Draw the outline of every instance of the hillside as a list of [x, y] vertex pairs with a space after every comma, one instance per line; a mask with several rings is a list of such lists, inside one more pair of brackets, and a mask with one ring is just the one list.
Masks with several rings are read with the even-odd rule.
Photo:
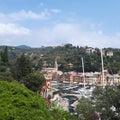
[[1, 81], [0, 82], [0, 120], [47, 120], [49, 117], [49, 120], [53, 120], [53, 119], [50, 114], [50, 113], [46, 107], [46, 106], [44, 102], [43, 98], [39, 97], [41, 96], [35, 95], [35, 94], [24, 87], [16, 83], [12, 83]]
[[[56, 59], [59, 65], [59, 70], [64, 71], [72, 71], [72, 70], [76, 71], [81, 72], [82, 70], [81, 58], [83, 57], [85, 66], [85, 72], [97, 71], [101, 71], [101, 60], [100, 49], [96, 48], [86, 47], [73, 46], [72, 44], [67, 44], [63, 46], [58, 46], [52, 47], [54, 46], [35, 48], [30, 48], [29, 46], [29, 49], [22, 49], [13, 47], [9, 47], [9, 58], [11, 63], [19, 57], [23, 53], [28, 56], [29, 56], [33, 64], [33, 66], [36, 70], [40, 70], [43, 66], [49, 67], [53, 67], [54, 66], [54, 62]], [[103, 49], [104, 57], [104, 67], [109, 70], [110, 74], [117, 73], [119, 73], [120, 71], [120, 53], [120, 49], [112, 48], [105, 48]], [[71, 67], [68, 65], [70, 64], [74, 65]], [[114, 54], [109, 54], [112, 52]], [[3, 48], [1, 47], [0, 47], [1, 49]]]
[[27, 50], [31, 49], [31, 47], [24, 45], [19, 45], [21, 46], [16, 46], [16, 48], [21, 48], [19, 49]]

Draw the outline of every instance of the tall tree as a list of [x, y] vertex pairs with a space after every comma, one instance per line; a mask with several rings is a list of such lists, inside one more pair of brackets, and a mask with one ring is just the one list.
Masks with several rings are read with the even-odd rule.
[[78, 118], [81, 120], [93, 120], [102, 118], [100, 119], [103, 120], [120, 120], [120, 86], [104, 86], [106, 87], [97, 86], [93, 92], [93, 95], [91, 99], [86, 98], [82, 98], [80, 99], [78, 104], [76, 110], [78, 114]]
[[102, 120], [120, 120], [120, 87], [118, 86], [105, 86], [105, 88], [101, 87], [96, 87], [96, 88], [93, 93], [93, 96], [96, 102], [95, 103], [96, 110], [100, 112], [101, 114], [101, 116]]
[[91, 103], [90, 100], [84, 97], [82, 97], [79, 101], [79, 103], [76, 108], [76, 110], [78, 115], [78, 119], [81, 120], [95, 120], [94, 109], [94, 108]]
[[35, 92], [40, 91], [41, 91], [42, 88], [45, 84], [45, 79], [43, 75], [39, 73], [35, 72], [33, 73], [32, 73], [23, 78], [22, 83], [29, 89]]
[[8, 62], [8, 50], [7, 45], [2, 53], [1, 51], [1, 61], [2, 63], [7, 64]]
[[20, 58], [18, 58], [15, 64], [13, 70], [12, 68], [13, 75], [15, 78], [20, 79], [21, 79], [32, 72], [32, 64], [30, 59], [28, 58], [30, 57], [28, 57], [23, 54], [22, 54]]

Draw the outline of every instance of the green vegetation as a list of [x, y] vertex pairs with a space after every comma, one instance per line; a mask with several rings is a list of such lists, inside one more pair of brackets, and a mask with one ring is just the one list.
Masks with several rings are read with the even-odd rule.
[[49, 117], [49, 120], [53, 120], [53, 118], [50, 114], [50, 113], [47, 108], [44, 102], [44, 99], [39, 95], [37, 95], [31, 91], [27, 89], [23, 86], [20, 85], [16, 83], [11, 83], [3, 81], [0, 81], [0, 120], [47, 120]]
[[59, 109], [55, 109], [51, 110], [51, 114], [54, 118], [56, 120], [78, 120], [76, 116], [74, 115], [70, 115], [70, 113], [61, 109], [57, 108]]
[[8, 62], [8, 50], [7, 45], [4, 50], [5, 51], [1, 51], [1, 62], [5, 64], [5, 66]]
[[76, 117], [67, 112], [63, 110], [56, 109], [48, 110], [44, 100], [40, 95], [37, 95], [33, 92], [29, 90], [25, 87], [16, 83], [12, 82], [0, 81], [0, 120], [49, 120], [76, 120]]
[[77, 106], [76, 110], [78, 114], [78, 119], [83, 120], [95, 120], [94, 109], [94, 108], [89, 100], [83, 97], [79, 100], [79, 104]]
[[104, 88], [102, 87], [96, 87], [96, 88], [93, 93], [93, 97], [91, 99], [83, 98], [79, 100], [79, 104], [77, 106], [76, 110], [78, 114], [78, 119], [81, 120], [93, 120], [98, 119], [99, 115], [101, 118], [101, 120], [120, 120], [120, 86], [105, 86]]
[[35, 73], [36, 72], [32, 73], [23, 78], [21, 82], [29, 89], [35, 92], [40, 91], [41, 91], [43, 85], [44, 87], [45, 83], [45, 79], [43, 75], [37, 72]]
[[[59, 66], [59, 70], [65, 71], [69, 71], [74, 70], [79, 72], [83, 71], [82, 70], [81, 58], [84, 57], [85, 68], [85, 72], [93, 71], [101, 71], [101, 58], [99, 49], [95, 48], [95, 50], [93, 53], [89, 54], [86, 53], [86, 49], [89, 47], [77, 47], [70, 45], [72, 44], [68, 44], [64, 46], [35, 48], [24, 49], [8, 47], [1, 47], [0, 62], [0, 120], [47, 120], [49, 117], [49, 120], [91, 120], [98, 119], [95, 117], [98, 117], [96, 113], [100, 113], [101, 119], [104, 120], [120, 120], [120, 86], [113, 86], [97, 87], [93, 93], [93, 97], [90, 99], [84, 98], [80, 99], [79, 103], [76, 109], [77, 113], [77, 119], [75, 115], [70, 115], [70, 113], [65, 111], [58, 108], [55, 108], [51, 110], [48, 110], [44, 99], [40, 95], [36, 95], [36, 92], [41, 89], [44, 84], [45, 84], [45, 80], [43, 76], [39, 72], [42, 68], [45, 62], [46, 63], [44, 67], [54, 67], [54, 60], [57, 59]], [[108, 69], [110, 73], [120, 73], [120, 49], [107, 48], [109, 49], [105, 49], [104, 64], [105, 69]], [[106, 56], [106, 51], [113, 51], [113, 56]], [[68, 66], [69, 63], [73, 63], [73, 67]], [[19, 83], [15, 83], [16, 80]], [[24, 84], [23, 86], [19, 84]]]
[[93, 93], [93, 96], [96, 101], [95, 103], [96, 107], [96, 110], [100, 112], [101, 114], [101, 116], [102, 120], [119, 120], [120, 118], [120, 86], [105, 86], [105, 88], [101, 87], [96, 87], [96, 88]]
[[[14, 64], [16, 60], [17, 62], [16, 64], [22, 64], [17, 61], [19, 61], [21, 57], [26, 58], [26, 56], [29, 64], [29, 61], [32, 61], [31, 68], [32, 66], [32, 70], [41, 70], [41, 69], [43, 66], [44, 61], [46, 61], [46, 67], [53, 67], [56, 57], [59, 65], [59, 70], [64, 71], [70, 71], [72, 70], [80, 72], [82, 71], [81, 59], [82, 57], [84, 58], [85, 72], [96, 71], [101, 71], [101, 59], [100, 50], [97, 48], [90, 48], [91, 49], [95, 49], [90, 53], [85, 52], [89, 49], [89, 47], [85, 46], [87, 47], [72, 46], [72, 44], [67, 44], [63, 46], [58, 46], [54, 47], [50, 46], [51, 47], [45, 47], [35, 48], [23, 49], [12, 47], [7, 47], [8, 51], [8, 59], [10, 66], [17, 66]], [[104, 58], [104, 67], [109, 70], [110, 74], [117, 73], [119, 73], [120, 63], [120, 49], [110, 48], [105, 48], [103, 49], [105, 54], [103, 60]], [[113, 52], [113, 56], [107, 56], [107, 52], [108, 52], [111, 51]], [[4, 53], [5, 49], [6, 48], [1, 46], [0, 48], [2, 49], [2, 53]], [[67, 64], [72, 63], [73, 65], [73, 67], [72, 68]], [[15, 76], [16, 76], [15, 72], [14, 75]], [[18, 74], [17, 76], [19, 76]], [[24, 53], [24, 56], [23, 55]]]
[[23, 53], [20, 57], [20, 58], [17, 59], [15, 64], [13, 64], [13, 66], [11, 70], [13, 74], [14, 78], [17, 78], [15, 79], [19, 80], [26, 76], [32, 72], [32, 63], [29, 58], [29, 57], [24, 55]]
[[3, 50], [2, 52], [1, 50], [0, 59], [0, 80], [10, 81], [14, 81], [14, 77], [13, 79], [12, 74], [10, 71], [10, 67], [8, 55], [8, 47], [4, 47]]

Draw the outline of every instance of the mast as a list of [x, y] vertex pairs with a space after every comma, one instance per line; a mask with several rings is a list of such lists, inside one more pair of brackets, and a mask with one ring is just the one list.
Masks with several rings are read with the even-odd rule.
[[82, 58], [82, 66], [83, 74], [84, 86], [84, 90], [85, 88], [85, 78], [84, 69], [84, 65], [83, 56]]
[[102, 69], [102, 84], [104, 87], [104, 68], [103, 57], [102, 48], [101, 50], [101, 57]]

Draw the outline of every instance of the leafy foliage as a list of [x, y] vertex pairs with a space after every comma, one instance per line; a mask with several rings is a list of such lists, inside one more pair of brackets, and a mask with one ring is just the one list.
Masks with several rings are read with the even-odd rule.
[[45, 102], [44, 104], [44, 99], [39, 95], [37, 95], [31, 91], [30, 91], [24, 87], [18, 84], [14, 83], [11, 82], [11, 83], [3, 81], [0, 81], [0, 120], [47, 120], [49, 117], [49, 120], [54, 120], [47, 108]]
[[15, 81], [10, 72], [0, 72], [0, 81], [6, 81], [10, 82]]
[[91, 99], [85, 98], [84, 97], [79, 100], [79, 104], [77, 106], [76, 110], [78, 114], [78, 119], [83, 120], [93, 120], [101, 118], [103, 120], [119, 120], [120, 118], [120, 87], [118, 86], [104, 86], [106, 87], [97, 86], [93, 92], [93, 97]]
[[[7, 47], [9, 50], [9, 55], [8, 53], [9, 58], [9, 62], [11, 63], [17, 59], [20, 58], [23, 53], [28, 55], [30, 60], [32, 61], [34, 69], [37, 70], [41, 70], [42, 65], [45, 60], [47, 64], [46, 68], [47, 67], [53, 67], [56, 57], [59, 65], [59, 70], [65, 71], [69, 71], [74, 70], [80, 72], [82, 71], [81, 59], [82, 57], [84, 58], [85, 68], [85, 72], [96, 71], [101, 71], [101, 61], [100, 50], [97, 48], [93, 48], [96, 50], [90, 54], [87, 54], [86, 51], [89, 47], [85, 46], [87, 47], [72, 46], [72, 44], [65, 44], [67, 45], [52, 47], [53, 46], [47, 47], [34, 48], [26, 49], [21, 49], [17, 48]], [[104, 48], [105, 53], [104, 60], [104, 67], [109, 70], [110, 74], [117, 73], [119, 72], [120, 64], [120, 49], [110, 48]], [[113, 56], [106, 56], [106, 53], [110, 51], [113, 51]], [[71, 68], [67, 65], [70, 63], [74, 64], [73, 65], [73, 68]], [[0, 48], [4, 49], [2, 46]]]
[[74, 115], [69, 115], [71, 114], [67, 111], [65, 111], [61, 109], [56, 108], [51, 110], [51, 114], [54, 118], [56, 120], [77, 120], [77, 117]]
[[78, 114], [78, 119], [81, 120], [95, 120], [94, 109], [94, 108], [91, 103], [87, 98], [83, 97], [79, 100], [79, 104], [77, 106], [76, 110]]
[[2, 50], [1, 53], [1, 62], [6, 65], [8, 62], [8, 50], [7, 45], [2, 53]]
[[77, 120], [76, 117], [65, 111], [60, 109], [60, 110], [58, 109], [48, 110], [44, 100], [40, 95], [37, 95], [33, 92], [29, 90], [23, 86], [20, 85], [16, 83], [3, 81], [0, 81], [0, 120], [49, 120]]
[[105, 86], [105, 88], [101, 87], [97, 87], [93, 93], [93, 96], [96, 101], [95, 106], [96, 104], [96, 108], [101, 114], [101, 116], [103, 120], [119, 120], [120, 118], [120, 88], [117, 86]]
[[19, 79], [21, 79], [32, 72], [32, 64], [29, 58], [23, 54], [22, 54], [20, 58], [18, 58], [16, 62], [13, 66], [12, 69], [11, 68], [14, 78], [21, 80]]
[[13, 81], [14, 80], [10, 71], [9, 59], [8, 54], [8, 47], [7, 46], [3, 48], [5, 49], [3, 50], [2, 50], [0, 55], [1, 59], [0, 64], [0, 80], [11, 81]]
[[[72, 44], [66, 44], [68, 45], [53, 47], [47, 47], [35, 49], [31, 49], [31, 51], [34, 51], [34, 55], [38, 56], [42, 55], [42, 57], [38, 58], [37, 62], [38, 61], [46, 61], [47, 65], [47, 67], [50, 67], [54, 65], [54, 62], [56, 57], [59, 65], [59, 70], [64, 71], [69, 71], [73, 70], [75, 71], [82, 72], [81, 58], [83, 57], [84, 58], [85, 72], [89, 72], [93, 71], [93, 72], [97, 71], [101, 71], [101, 59], [100, 50], [97, 48], [95, 48], [95, 51], [93, 53], [89, 54], [86, 53], [86, 51], [89, 47], [77, 47], [70, 45]], [[109, 70], [110, 74], [117, 73], [118, 73], [120, 66], [120, 49], [107, 48], [103, 50], [105, 50], [104, 63], [104, 67]], [[113, 51], [113, 56], [109, 57], [110, 56], [106, 56], [106, 53], [109, 51]], [[71, 63], [73, 64], [73, 68], [69, 67], [68, 64]], [[38, 66], [39, 68], [39, 63]]]
[[42, 87], [45, 83], [45, 79], [43, 75], [37, 72], [36, 73], [32, 73], [23, 78], [22, 83], [29, 89], [35, 92], [37, 92], [39, 89], [41, 92]]

